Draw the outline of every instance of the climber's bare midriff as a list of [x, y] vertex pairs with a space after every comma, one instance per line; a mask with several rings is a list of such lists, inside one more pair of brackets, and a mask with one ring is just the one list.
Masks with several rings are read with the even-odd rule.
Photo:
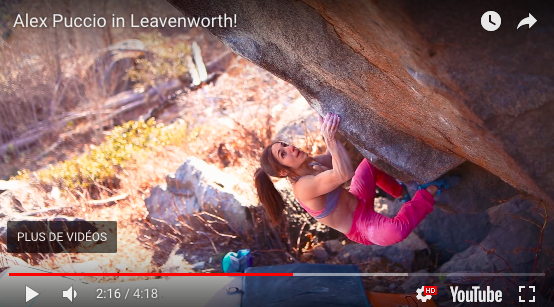
[[[347, 190], [341, 187], [342, 190], [339, 198], [338, 203], [333, 212], [326, 217], [317, 220], [318, 221], [334, 229], [343, 233], [348, 233], [352, 227], [353, 215], [358, 205], [359, 200]], [[302, 203], [307, 207], [314, 210], [319, 210], [325, 207], [326, 199], [326, 194]]]

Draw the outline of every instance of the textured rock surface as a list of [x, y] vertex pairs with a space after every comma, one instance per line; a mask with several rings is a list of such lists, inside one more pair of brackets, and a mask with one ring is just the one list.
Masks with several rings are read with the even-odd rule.
[[[477, 242], [464, 251], [457, 254], [440, 268], [440, 272], [495, 272], [508, 271], [517, 273], [544, 272], [550, 268], [554, 267], [554, 227], [553, 223], [548, 223], [542, 236], [542, 247], [538, 250], [541, 228], [545, 219], [537, 213], [541, 211], [537, 205], [519, 197], [517, 197], [505, 203], [487, 211], [491, 225], [491, 229], [488, 234], [481, 242]], [[536, 255], [538, 258], [535, 265]]]
[[[6, 181], [0, 180], [0, 243], [6, 244], [7, 240], [7, 221], [25, 221], [42, 220], [40, 211], [49, 209], [46, 205], [47, 201], [43, 198], [44, 194], [39, 186], [30, 184], [26, 182], [17, 180]], [[64, 208], [62, 207], [54, 207], [58, 209], [49, 211], [52, 213], [59, 213], [51, 218], [51, 220], [67, 221], [82, 220], [77, 218], [60, 215]], [[51, 197], [55, 199], [51, 193]]]
[[[439, 264], [441, 264], [451, 259], [455, 254], [463, 251], [472, 245], [472, 242], [481, 242], [487, 235], [491, 227], [487, 213], [485, 212], [477, 214], [450, 214], [436, 207], [414, 230], [429, 246], [433, 254], [432, 259], [437, 259]], [[391, 217], [395, 216], [403, 204], [397, 200], [393, 201], [385, 198], [376, 198], [375, 203], [376, 211], [387, 216]]]
[[344, 245], [338, 240], [331, 240], [324, 242], [324, 246], [327, 252], [331, 255], [335, 255], [339, 253], [344, 247]]
[[[334, 112], [343, 115], [340, 131], [380, 168], [399, 179], [425, 181], [436, 178], [468, 160], [494, 174], [515, 187], [544, 199], [552, 206], [554, 195], [554, 162], [549, 158], [554, 148], [554, 131], [551, 118], [554, 113], [554, 73], [550, 64], [554, 55], [554, 43], [551, 39], [554, 29], [552, 10], [522, 1], [507, 6], [501, 1], [483, 3], [477, 0], [460, 2], [448, 1], [425, 3], [414, 1], [318, 1], [206, 0], [199, 1], [169, 0], [187, 16], [237, 15], [236, 27], [209, 29], [237, 53], [295, 85], [319, 113]], [[479, 22], [481, 15], [492, 8], [502, 15], [502, 27], [493, 33], [482, 30]], [[531, 10], [539, 21], [533, 28], [516, 31], [515, 26]]]
[[222, 172], [214, 166], [191, 156], [174, 174], [167, 176], [165, 185], [157, 186], [153, 188], [149, 197], [145, 199], [145, 204], [149, 213], [149, 217], [160, 219], [172, 224], [178, 224], [181, 218], [209, 208], [213, 209], [233, 227], [244, 234], [251, 229], [251, 223], [248, 218], [245, 206], [254, 205], [255, 197], [247, 187], [235, 177]]
[[345, 245], [337, 257], [346, 263], [362, 263], [383, 257], [392, 262], [400, 265], [409, 271], [417, 270], [418, 263], [417, 262], [418, 254], [427, 254], [428, 247], [426, 243], [414, 233], [411, 233], [405, 240], [391, 246], [385, 246], [353, 244]]
[[14, 181], [0, 181], [0, 219], [36, 209], [40, 209], [45, 207], [44, 199], [42, 199], [42, 195], [38, 192], [37, 188], [25, 182], [13, 180]]

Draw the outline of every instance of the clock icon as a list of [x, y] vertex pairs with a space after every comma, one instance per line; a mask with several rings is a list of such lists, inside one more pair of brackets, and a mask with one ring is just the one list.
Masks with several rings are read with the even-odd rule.
[[481, 24], [484, 29], [488, 31], [494, 31], [498, 29], [500, 27], [501, 23], [501, 18], [499, 14], [497, 12], [493, 11], [487, 11], [482, 15], [481, 20]]

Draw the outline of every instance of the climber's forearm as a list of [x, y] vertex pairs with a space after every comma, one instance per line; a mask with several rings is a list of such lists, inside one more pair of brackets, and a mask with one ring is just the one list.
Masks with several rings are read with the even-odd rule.
[[354, 174], [354, 171], [352, 167], [352, 163], [350, 157], [348, 153], [342, 144], [335, 139], [334, 141], [328, 142], [328, 150], [331, 155], [332, 159], [332, 167], [335, 172], [345, 181], [346, 181], [352, 178]]

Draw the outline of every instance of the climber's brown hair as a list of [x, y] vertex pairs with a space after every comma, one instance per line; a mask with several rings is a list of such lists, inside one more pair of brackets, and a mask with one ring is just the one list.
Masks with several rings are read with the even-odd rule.
[[270, 176], [275, 177], [284, 178], [288, 175], [282, 176], [278, 173], [286, 169], [287, 174], [291, 171], [290, 167], [282, 165], [273, 155], [271, 151], [272, 146], [278, 142], [274, 142], [263, 150], [260, 161], [261, 168], [258, 168], [255, 173], [255, 184], [259, 200], [265, 209], [274, 225], [279, 225], [281, 221], [284, 207], [284, 201], [281, 195], [272, 182]]

